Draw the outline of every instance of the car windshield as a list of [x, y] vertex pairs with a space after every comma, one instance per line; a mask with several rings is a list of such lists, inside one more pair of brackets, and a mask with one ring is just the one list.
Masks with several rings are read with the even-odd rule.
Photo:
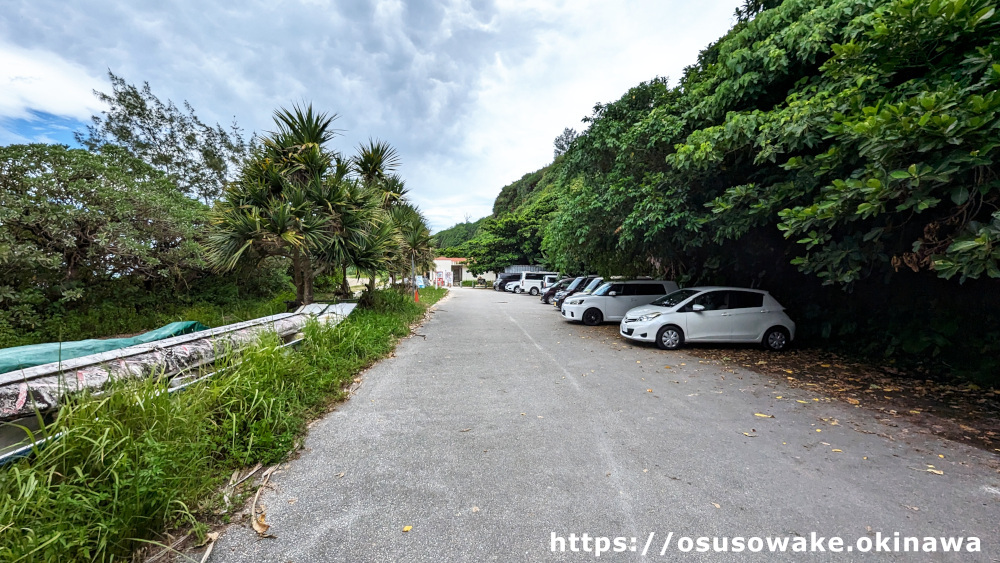
[[613, 284], [609, 282], [603, 284], [593, 291], [593, 295], [598, 296], [603, 296], [607, 294]]
[[578, 288], [586, 279], [585, 277], [579, 277], [577, 278], [576, 278], [571, 282], [567, 288], [569, 290], [574, 290]]
[[650, 304], [665, 307], [674, 307], [699, 292], [698, 290], [688, 289], [684, 289], [666, 295], [655, 300]]
[[587, 294], [591, 293], [598, 287], [603, 283], [603, 278], [594, 278], [582, 291], [582, 293]]

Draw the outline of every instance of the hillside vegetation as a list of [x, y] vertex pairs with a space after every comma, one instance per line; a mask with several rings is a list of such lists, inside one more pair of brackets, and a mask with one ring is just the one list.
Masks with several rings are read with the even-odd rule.
[[770, 289], [799, 322], [803, 340], [893, 359], [938, 366], [987, 382], [996, 382], [1000, 312], [1000, 180], [996, 161], [1000, 142], [1000, 16], [991, 0], [787, 0], [781, 4], [748, 2], [732, 30], [705, 50], [675, 83], [660, 77], [638, 85], [584, 119], [588, 127], [554, 163], [504, 188], [476, 236], [450, 252], [470, 256], [476, 268], [497, 270], [513, 262], [540, 262], [565, 272], [663, 276], [687, 283], [722, 283]]

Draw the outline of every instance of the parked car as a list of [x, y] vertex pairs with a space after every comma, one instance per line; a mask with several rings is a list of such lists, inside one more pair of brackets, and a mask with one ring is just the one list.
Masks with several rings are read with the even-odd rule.
[[504, 284], [504, 291], [513, 293], [517, 293], [520, 285], [520, 279], [515, 279]]
[[555, 282], [548, 286], [542, 293], [540, 299], [543, 304], [550, 304], [552, 299], [556, 293], [568, 287], [576, 278], [565, 278]]
[[561, 313], [566, 320], [579, 321], [591, 326], [607, 321], [618, 321], [625, 317], [626, 312], [638, 306], [646, 305], [678, 289], [676, 282], [661, 280], [638, 280], [620, 281], [616, 280], [604, 283], [590, 294], [579, 294], [568, 297], [561, 308]]
[[732, 287], [694, 287], [676, 291], [646, 305], [629, 310], [620, 324], [620, 334], [628, 339], [656, 343], [661, 349], [677, 349], [687, 342], [757, 342], [771, 350], [784, 350], [795, 337], [795, 323], [788, 317], [783, 308], [767, 291]]
[[494, 282], [493, 286], [494, 290], [499, 291], [505, 291], [505, 285], [509, 282], [520, 278], [520, 273], [500, 273]]
[[577, 278], [577, 280], [570, 284], [564, 292], [558, 292], [553, 299], [553, 303], [556, 309], [560, 310], [563, 303], [568, 296], [586, 291], [588, 293], [597, 287], [604, 279], [596, 276], [583, 276]]
[[546, 278], [556, 277], [559, 274], [551, 272], [523, 272], [518, 282], [512, 290], [516, 293], [528, 293], [533, 296], [538, 295], [541, 291]]

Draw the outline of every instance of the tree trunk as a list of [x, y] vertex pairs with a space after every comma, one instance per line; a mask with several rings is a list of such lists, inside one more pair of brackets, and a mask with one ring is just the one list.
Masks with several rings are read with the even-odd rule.
[[353, 297], [348, 280], [347, 273], [348, 268], [346, 264], [342, 266], [342, 275], [343, 273], [341, 292], [345, 298], [349, 298]]
[[303, 276], [302, 258], [300, 252], [296, 247], [293, 257], [293, 278], [296, 289], [296, 301], [301, 304], [304, 300], [305, 296], [305, 286]]
[[309, 262], [307, 260], [303, 272], [303, 295], [302, 305], [313, 303], [314, 297], [313, 285], [314, 283], [314, 274], [311, 269]]

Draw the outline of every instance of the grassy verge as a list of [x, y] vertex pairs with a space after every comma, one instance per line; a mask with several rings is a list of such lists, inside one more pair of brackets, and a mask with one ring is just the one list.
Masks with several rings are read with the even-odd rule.
[[209, 327], [215, 327], [287, 311], [284, 301], [294, 299], [294, 292], [288, 291], [271, 297], [217, 302], [207, 301], [182, 302], [165, 299], [126, 305], [106, 300], [100, 304], [49, 318], [30, 331], [18, 331], [0, 326], [0, 348], [50, 342], [71, 341], [92, 338], [100, 338], [145, 332], [175, 321], [197, 321]]
[[21, 461], [0, 471], [0, 561], [116, 561], [129, 559], [136, 550], [160, 539], [164, 529], [186, 525], [203, 532], [199, 517], [219, 508], [218, 492], [234, 469], [260, 463], [267, 465], [286, 459], [304, 432], [307, 421], [327, 411], [331, 402], [343, 398], [344, 388], [360, 370], [388, 354], [430, 304], [444, 296], [444, 290], [422, 290], [420, 305], [411, 298], [391, 291], [378, 292], [373, 309], [359, 309], [336, 327], [308, 325], [306, 341], [296, 350], [279, 347], [276, 337], [264, 337], [260, 345], [222, 363], [233, 366], [222, 374], [177, 394], [164, 393], [163, 381], [125, 382], [108, 394], [77, 397], [60, 410], [57, 420], [44, 430], [44, 434], [64, 433], [63, 438], [40, 450], [34, 459]]

